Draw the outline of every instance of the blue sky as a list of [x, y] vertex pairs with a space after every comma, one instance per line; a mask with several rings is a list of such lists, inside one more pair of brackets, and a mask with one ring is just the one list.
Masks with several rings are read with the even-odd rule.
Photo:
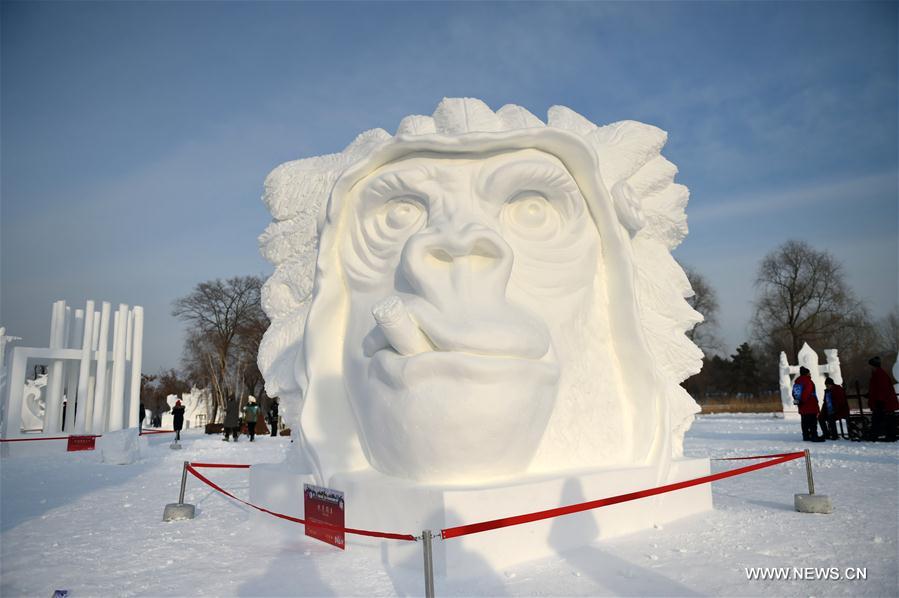
[[270, 218], [259, 200], [264, 175], [282, 161], [340, 150], [363, 130], [380, 126], [392, 132], [406, 114], [430, 114], [443, 96], [477, 96], [494, 108], [516, 102], [542, 117], [551, 105], [564, 104], [601, 124], [629, 118], [654, 124], [670, 132], [665, 155], [680, 168], [679, 181], [691, 187], [690, 235], [674, 255], [704, 274], [719, 293], [721, 333], [730, 351], [748, 337], [754, 274], [760, 258], [787, 239], [798, 238], [831, 252], [843, 263], [849, 282], [879, 318], [897, 303], [899, 267], [897, 164], [897, 3], [428, 3], [2, 2], [0, 14], [0, 323], [33, 347], [48, 341], [50, 304], [61, 297], [76, 305], [89, 298], [144, 305], [147, 312], [144, 371], [179, 365], [182, 328], [170, 315], [171, 301], [207, 278], [270, 272], [255, 243]]

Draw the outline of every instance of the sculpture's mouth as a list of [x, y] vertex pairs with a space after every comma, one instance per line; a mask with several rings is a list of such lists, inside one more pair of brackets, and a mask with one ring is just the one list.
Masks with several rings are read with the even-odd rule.
[[[449, 315], [438, 312], [428, 304], [413, 297], [408, 303], [396, 296], [391, 296], [375, 305], [372, 312], [377, 323], [376, 334], [368, 336], [371, 344], [367, 353], [371, 356], [384, 352], [392, 354], [393, 358], [409, 359], [427, 354], [464, 355], [474, 358], [489, 358], [503, 360], [539, 361], [548, 356], [550, 343], [548, 334], [544, 327], [508, 308], [502, 309], [480, 310], [476, 318], [462, 313]], [[431, 355], [431, 360], [440, 359], [435, 355]]]
[[496, 384], [512, 379], [519, 379], [533, 377], [541, 380], [558, 378], [558, 365], [549, 360], [537, 360], [525, 358], [468, 353], [456, 351], [429, 351], [410, 356], [401, 355], [391, 348], [379, 350], [373, 357], [371, 374], [376, 378], [398, 388], [412, 382], [419, 382], [426, 379], [445, 378], [467, 383]]

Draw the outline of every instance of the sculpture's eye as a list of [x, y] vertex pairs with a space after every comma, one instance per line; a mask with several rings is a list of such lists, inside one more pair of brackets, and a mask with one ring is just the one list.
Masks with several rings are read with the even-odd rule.
[[424, 211], [424, 209], [420, 202], [412, 198], [403, 197], [390, 200], [384, 207], [384, 213], [385, 223], [388, 228], [397, 231], [405, 230], [418, 222]]
[[528, 240], [540, 241], [552, 239], [560, 230], [560, 216], [558, 212], [542, 193], [531, 191], [524, 191], [515, 195], [503, 208], [502, 217], [503, 224], [512, 232]]

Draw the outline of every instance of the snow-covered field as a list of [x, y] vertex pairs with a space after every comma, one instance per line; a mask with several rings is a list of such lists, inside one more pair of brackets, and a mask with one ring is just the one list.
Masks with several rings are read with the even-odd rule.
[[[415, 595], [424, 593], [421, 571], [385, 569], [377, 552], [352, 546], [345, 553], [304, 537], [300, 525], [295, 540], [277, 542], [263, 529], [254, 528], [248, 509], [189, 478], [187, 500], [199, 507], [196, 520], [162, 523], [163, 505], [177, 500], [182, 460], [249, 463], [280, 461], [289, 440], [264, 436], [256, 442], [225, 443], [192, 430], [185, 435], [183, 451], [170, 451], [165, 441], [147, 446], [139, 462], [125, 467], [98, 463], [95, 453], [73, 453], [56, 457], [23, 457], [3, 459], [0, 493], [0, 596], [51, 596], [56, 589], [69, 589], [69, 596], [256, 596]], [[436, 579], [436, 595], [545, 596], [568, 595], [669, 596], [722, 595], [757, 596], [899, 596], [897, 526], [899, 515], [899, 445], [840, 441], [814, 445], [800, 442], [799, 424], [763, 415], [721, 415], [700, 417], [686, 438], [686, 455], [720, 457], [812, 449], [817, 492], [830, 495], [835, 506], [833, 515], [800, 514], [793, 510], [793, 493], [806, 491], [805, 470], [801, 460], [713, 483], [715, 511], [665, 527], [607, 541], [476, 579]], [[748, 580], [746, 567], [786, 567], [867, 568], [867, 580]], [[247, 497], [247, 470], [209, 470], [209, 476], [237, 495]], [[740, 464], [714, 462], [716, 472]]]

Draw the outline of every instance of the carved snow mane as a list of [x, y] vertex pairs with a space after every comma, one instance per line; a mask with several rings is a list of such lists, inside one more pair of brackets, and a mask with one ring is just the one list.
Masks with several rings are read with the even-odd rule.
[[[258, 240], [262, 253], [276, 268], [262, 290], [263, 307], [272, 321], [259, 350], [258, 362], [269, 395], [281, 397], [284, 413], [295, 427], [298, 422], [313, 371], [309, 371], [313, 347], [305, 336], [310, 328], [310, 309], [316, 296], [324, 232], [337, 221], [340, 210], [334, 186], [355, 169], [368, 168], [413, 150], [440, 147], [441, 151], [462, 152], [467, 148], [538, 147], [558, 156], [574, 175], [599, 227], [603, 226], [602, 259], [614, 261], [622, 296], [609, 299], [630, 315], [612, 335], [634, 335], [641, 350], [619, 354], [627, 381], [640, 393], [655, 396], [654, 429], [646, 433], [639, 459], [643, 463], [664, 463], [682, 453], [682, 439], [699, 407], [678, 384], [700, 370], [702, 352], [683, 334], [703, 318], [684, 301], [693, 294], [685, 274], [670, 253], [687, 234], [685, 209], [689, 194], [686, 187], [673, 182], [678, 169], [660, 154], [668, 135], [658, 128], [630, 120], [599, 126], [564, 106], [550, 107], [546, 124], [519, 105], [507, 105], [494, 112], [480, 100], [469, 98], [444, 99], [431, 116], [408, 115], [399, 123], [395, 137], [380, 128], [363, 132], [341, 153], [290, 161], [277, 167], [266, 178], [263, 200], [274, 219]], [[354, 444], [349, 457], [323, 457], [320, 449], [316, 468], [320, 476], [363, 464], [361, 451]], [[535, 463], [559, 462], [561, 447], [538, 452]], [[315, 414], [320, 423], [342, 414]], [[603, 465], [588, 462], [575, 458], [571, 466]], [[606, 222], [601, 212], [608, 209], [615, 222]], [[603, 197], [611, 200], [611, 206], [603, 206]]]

